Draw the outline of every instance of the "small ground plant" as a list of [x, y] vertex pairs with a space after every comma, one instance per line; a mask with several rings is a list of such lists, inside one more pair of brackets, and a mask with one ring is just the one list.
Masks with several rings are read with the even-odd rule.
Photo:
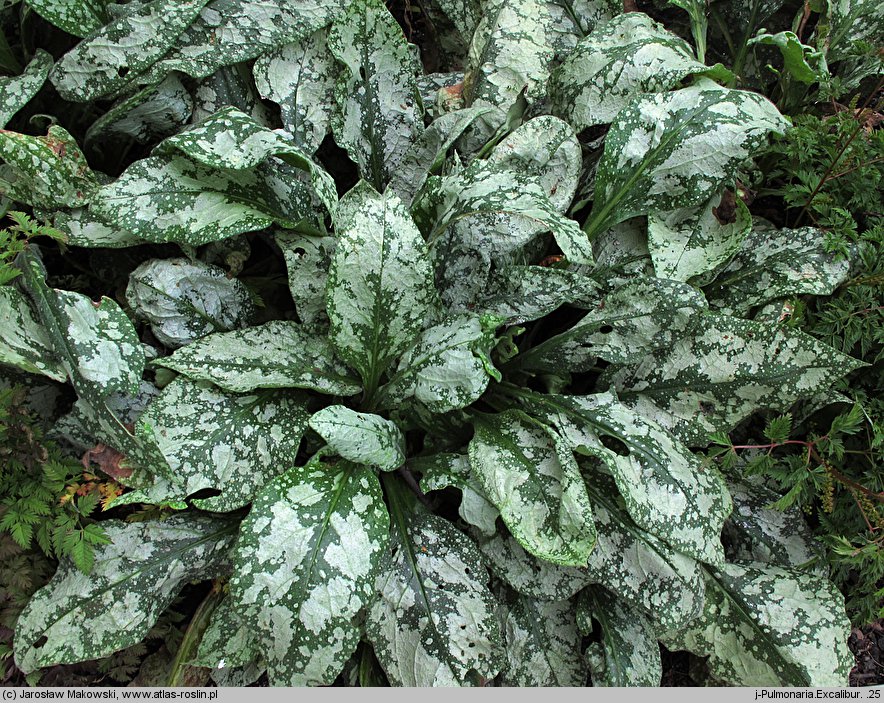
[[[795, 132], [782, 112], [808, 99], [795, 80], [833, 96], [862, 89], [881, 61], [869, 48], [883, 25], [879, 3], [853, 0], [802, 8], [795, 32], [758, 33], [781, 3], [673, 2], [694, 43], [620, 0], [441, 0], [390, 11], [382, 1], [157, 0], [119, 3], [28, 0], [3, 5], [7, 67], [25, 67], [0, 83], [0, 193], [31, 214], [16, 216], [0, 297], [2, 382], [45, 419], [54, 450], [84, 462], [47, 461], [27, 472], [4, 466], [4, 528], [24, 550], [34, 540], [59, 566], [14, 619], [13, 663], [34, 682], [50, 667], [104, 658], [104, 670], [123, 670], [182, 592], [200, 593], [180, 640], [153, 654], [165, 669], [152, 682], [179, 683], [198, 668], [222, 685], [246, 685], [266, 676], [271, 685], [660, 685], [662, 645], [704, 658], [709, 682], [733, 685], [842, 686], [850, 672], [849, 620], [838, 584], [860, 577], [866, 598], [880, 568], [854, 552], [831, 565], [799, 507], [822, 495], [822, 518], [843, 514], [851, 497], [876, 533], [881, 485], [874, 453], [865, 476], [837, 468], [876, 408], [860, 390], [825, 432], [791, 440], [794, 420], [843, 399], [845, 378], [879, 360], [843, 327], [826, 334], [827, 313], [878, 273], [851, 268], [877, 240], [848, 222], [871, 196], [845, 201], [819, 180], [794, 221], [767, 218], [747, 204], [759, 183], [793, 207], [810, 177], [763, 162], [802, 156], [770, 138]], [[766, 442], [733, 441], [767, 414]], [[848, 539], [828, 553], [867, 548]]]

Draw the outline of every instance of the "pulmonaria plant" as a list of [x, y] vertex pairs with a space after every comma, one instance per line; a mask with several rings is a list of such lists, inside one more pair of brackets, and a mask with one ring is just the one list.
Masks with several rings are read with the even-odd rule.
[[[775, 513], [766, 487], [719, 471], [692, 451], [761, 410], [785, 410], [801, 398], [827, 401], [826, 388], [860, 364], [800, 331], [778, 325], [777, 301], [799, 293], [829, 293], [847, 274], [848, 264], [825, 255], [818, 229], [775, 230], [734, 197], [738, 177], [767, 138], [790, 127], [772, 104], [758, 94], [726, 88], [728, 69], [706, 66], [689, 44], [641, 13], [620, 13], [620, 3], [592, 0], [564, 10], [552, 0], [439, 3], [448, 15], [446, 45], [465, 52], [466, 73], [422, 75], [417, 53], [381, 0], [270, 3], [251, 0], [155, 0], [107, 8], [71, 2], [29, 2], [44, 18], [83, 40], [56, 62], [40, 51], [22, 75], [0, 85], [3, 115], [14, 115], [49, 81], [66, 101], [117, 100], [86, 136], [136, 140], [153, 148], [114, 178], [93, 171], [73, 136], [57, 125], [44, 137], [0, 131], [3, 193], [55, 222], [71, 247], [130, 248], [132, 265], [125, 301], [52, 288], [33, 244], [17, 259], [21, 275], [3, 292], [0, 361], [73, 388], [79, 398], [55, 429], [73, 445], [108, 447], [100, 466], [128, 489], [112, 506], [122, 518], [131, 504], [159, 506], [173, 515], [141, 522], [107, 519], [90, 574], [63, 560], [51, 582], [35, 594], [16, 623], [15, 662], [24, 671], [102, 657], [140, 641], [187, 581], [217, 577], [227, 584], [191, 627], [204, 633], [191, 664], [211, 668], [218, 683], [246, 684], [266, 671], [273, 686], [364, 681], [373, 666], [393, 685], [585, 685], [658, 685], [661, 678], [660, 643], [707, 657], [712, 680], [737, 685], [844, 686], [849, 668], [848, 618], [800, 515]], [[285, 263], [293, 306], [262, 304], [240, 272], [258, 242]], [[346, 151], [361, 180], [339, 198], [342, 179], [320, 144], [331, 139]], [[578, 131], [608, 123], [604, 141], [579, 141]]]

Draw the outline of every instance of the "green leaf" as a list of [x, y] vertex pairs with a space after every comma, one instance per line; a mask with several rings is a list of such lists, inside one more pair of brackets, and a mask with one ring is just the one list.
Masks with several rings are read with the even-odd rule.
[[376, 415], [356, 412], [342, 405], [331, 405], [314, 414], [309, 421], [309, 426], [324, 439], [330, 450], [345, 459], [356, 463], [376, 467], [384, 471], [391, 471], [401, 467], [405, 460], [405, 438], [395, 423]]
[[4, 321], [0, 329], [0, 362], [19, 368], [29, 373], [41, 374], [62, 382], [67, 379], [67, 373], [64, 367], [56, 358], [51, 341], [26, 297], [15, 289], [3, 285], [0, 289], [0, 316]]
[[229, 594], [224, 596], [213, 612], [208, 626], [200, 642], [197, 654], [190, 665], [211, 668], [216, 672], [248, 667], [260, 657], [253, 628], [249, 622], [240, 616], [234, 605], [233, 599]]
[[432, 412], [438, 414], [466, 407], [479, 398], [486, 388], [491, 377], [501, 379], [490, 359], [490, 353], [496, 342], [494, 333], [498, 320], [469, 313], [451, 318], [425, 330], [402, 356], [398, 366], [387, 384], [381, 387], [376, 403], [378, 407], [392, 409], [413, 398]]
[[309, 172], [313, 187], [322, 202], [331, 214], [335, 212], [338, 200], [334, 181], [328, 173], [297, 146], [288, 135], [268, 129], [234, 107], [225, 107], [196, 126], [167, 139], [156, 148], [154, 154], [170, 154], [177, 149], [190, 159], [207, 167], [237, 171], [253, 169], [273, 155], [296, 168]]
[[298, 41], [285, 45], [258, 57], [253, 68], [257, 88], [263, 98], [273, 101], [280, 106], [282, 122], [285, 129], [293, 135], [295, 142], [309, 154], [315, 153], [330, 127], [334, 106], [334, 90], [337, 71], [334, 59], [327, 46], [328, 30], [322, 29]]
[[278, 231], [274, 238], [282, 251], [287, 268], [289, 288], [300, 321], [305, 329], [325, 332], [328, 328], [328, 317], [326, 311], [326, 297], [327, 279], [332, 257], [337, 241], [335, 237], [318, 237], [283, 231]]
[[783, 132], [789, 124], [768, 100], [757, 93], [724, 89], [707, 80], [702, 80], [695, 85], [672, 92], [634, 98], [618, 115], [606, 136], [604, 154], [598, 166], [592, 212], [584, 228], [591, 237], [616, 223], [638, 215], [699, 205], [709, 200], [734, 174], [737, 168], [764, 142], [770, 132]]
[[38, 14], [52, 24], [70, 34], [82, 38], [100, 29], [109, 19], [106, 7], [106, 0], [26, 0], [26, 4]]
[[706, 602], [702, 615], [681, 633], [665, 633], [660, 639], [669, 650], [684, 649], [708, 658], [708, 664], [713, 675], [728, 685], [743, 686], [778, 686], [845, 687], [853, 659], [846, 642], [851, 628], [844, 612], [844, 598], [828, 580], [799, 571], [750, 563], [732, 563], [706, 575]]
[[350, 0], [345, 13], [333, 25], [328, 37], [328, 48], [343, 68], [336, 83], [335, 98], [339, 112], [333, 116], [332, 127], [336, 142], [345, 149], [359, 168], [362, 177], [381, 192], [398, 167], [410, 145], [423, 129], [416, 80], [420, 67], [411, 51], [400, 27], [381, 0]]
[[370, 602], [388, 542], [388, 516], [378, 481], [370, 469], [342, 462], [334, 468], [316, 463], [290, 470], [265, 487], [242, 526], [234, 554], [234, 571], [230, 591], [236, 610], [255, 627], [259, 647], [266, 661], [271, 685], [329, 685], [335, 680], [359, 642], [361, 630], [355, 618]]
[[483, 491], [479, 482], [471, 473], [467, 455], [443, 453], [409, 460], [408, 468], [415, 470], [421, 474], [420, 485], [422, 490], [428, 492], [456, 486], [461, 492], [461, 501], [457, 512], [465, 522], [477, 528], [484, 537], [496, 535], [496, 521], [500, 513], [488, 500]]
[[53, 209], [63, 207], [76, 207], [87, 204], [98, 186], [98, 181], [73, 137], [61, 127], [55, 125], [50, 127], [45, 137], [37, 137], [4, 130], [0, 130], [0, 157], [5, 163], [5, 167], [0, 167], [0, 194], [17, 201], [39, 207]]
[[727, 261], [736, 253], [752, 228], [752, 218], [744, 202], [738, 196], [734, 200], [735, 212], [731, 217], [725, 210], [729, 195], [727, 191], [722, 195], [715, 194], [706, 204], [648, 215], [648, 245], [656, 273], [660, 277], [686, 282], [690, 279], [714, 270]]
[[311, 196], [307, 186], [297, 178], [297, 169], [287, 170], [283, 164], [263, 164], [250, 171], [224, 171], [207, 167], [180, 156], [144, 158], [131, 164], [117, 180], [99, 189], [94, 196], [91, 211], [100, 219], [150, 242], [176, 242], [196, 246], [267, 227], [275, 222], [295, 229], [303, 220], [312, 221], [317, 217], [311, 210]]
[[94, 567], [88, 577], [68, 561], [62, 561], [53, 579], [33, 596], [17, 621], [14, 646], [16, 665], [27, 674], [39, 668], [100, 658], [141, 641], [182, 587], [191, 580], [211, 578], [223, 570], [237, 524], [224, 518], [187, 514], [173, 516], [163, 521], [133, 523], [111, 520], [101, 523], [111, 543], [95, 547]]
[[25, 106], [38, 92], [45, 82], [53, 62], [52, 56], [43, 49], [37, 49], [32, 60], [28, 64], [20, 75], [8, 77], [0, 77], [0, 128], [5, 127], [15, 114]]
[[704, 467], [694, 455], [656, 422], [637, 413], [608, 393], [584, 396], [544, 395], [530, 411], [544, 413], [544, 419], [557, 427], [567, 442], [579, 452], [600, 459], [613, 478], [631, 517], [638, 526], [666, 542], [678, 551], [707, 563], [718, 564], [725, 560], [720, 538], [723, 523], [731, 511], [731, 501], [723, 480], [716, 472]]
[[192, 379], [209, 381], [220, 387], [233, 392], [247, 392], [259, 388], [303, 388], [333, 395], [351, 395], [359, 391], [360, 387], [357, 382], [347, 376], [347, 371], [334, 357], [327, 340], [304, 331], [296, 322], [273, 321], [262, 325], [229, 332], [212, 334], [176, 351], [171, 356], [156, 360], [156, 364], [174, 370]]
[[553, 74], [550, 84], [550, 102], [553, 113], [565, 119], [577, 130], [614, 121], [617, 114], [634, 98], [645, 93], [658, 93], [674, 88], [689, 75], [706, 73], [711, 69], [695, 59], [691, 46], [643, 13], [629, 12], [599, 25], [586, 37], [582, 39]]
[[435, 292], [425, 244], [403, 203], [394, 195], [380, 195], [364, 181], [345, 196], [340, 207], [346, 214], [339, 218], [337, 233], [338, 241], [332, 260], [327, 283], [327, 308], [331, 326], [330, 338], [340, 356], [361, 374], [367, 392], [371, 397], [389, 363], [405, 351], [423, 327], [435, 305]]
[[501, 674], [501, 683], [506, 686], [564, 686], [575, 687], [584, 685], [587, 677], [587, 669], [581, 653], [581, 635], [577, 627], [574, 601], [543, 602], [521, 596], [508, 608], [503, 628], [507, 652], [507, 666]]
[[191, 24], [208, 0], [154, 0], [133, 9], [92, 32], [57, 62], [50, 73], [50, 79], [62, 98], [75, 102], [88, 102], [119, 91], [136, 80], [138, 76], [166, 54], [183, 30]]
[[213, 489], [215, 496], [193, 500], [200, 509], [216, 512], [229, 512], [247, 505], [264, 485], [295, 463], [299, 445], [309, 417], [304, 396], [298, 392], [276, 391], [243, 395], [226, 392], [206, 384], [178, 378], [163, 389], [141, 417], [142, 430], [153, 438], [171, 468], [170, 479], [159, 479], [151, 488], [122, 496], [115, 504], [183, 502], [188, 497], [206, 489]]
[[710, 313], [690, 335], [676, 342], [672, 347], [657, 350], [638, 362], [610, 373], [606, 379], [622, 400], [643, 415], [652, 417], [688, 446], [705, 446], [712, 432], [727, 432], [758, 409], [786, 410], [797, 399], [812, 395], [863, 364], [799, 331]]
[[744, 315], [754, 307], [778, 298], [805, 295], [830, 295], [849, 276], [850, 262], [845, 259], [838, 259], [825, 251], [826, 232], [813, 227], [773, 230], [759, 226], [747, 236], [738, 252], [707, 289], [707, 296], [711, 306], [727, 314]]
[[229, 66], [222, 66], [206, 77], [200, 80], [194, 92], [194, 110], [192, 122], [196, 124], [211, 116], [226, 106], [231, 106], [250, 116], [257, 122], [268, 127], [272, 122], [268, 109], [262, 101], [254, 82], [251, 68], [246, 62]]
[[662, 679], [662, 667], [660, 650], [651, 618], [602, 588], [588, 588], [581, 593], [577, 606], [577, 620], [584, 635], [592, 631], [592, 619], [599, 621], [601, 640], [590, 644], [587, 655], [594, 686], [633, 687], [659, 687]]
[[73, 246], [92, 248], [120, 248], [132, 246], [142, 243], [141, 238], [101, 218], [96, 217], [93, 212], [86, 208], [76, 208], [69, 211], [60, 211], [55, 214], [54, 226], [67, 234], [66, 243]]
[[795, 33], [787, 30], [774, 34], [763, 33], [747, 41], [751, 47], [758, 44], [777, 47], [782, 55], [785, 69], [790, 76], [803, 83], [810, 84], [818, 81], [825, 75], [822, 71], [820, 65], [822, 54], [811, 47], [802, 43]]
[[391, 506], [394, 527], [391, 540], [392, 556], [390, 568], [378, 578], [376, 589], [378, 594], [368, 613], [365, 627], [367, 637], [390, 682], [398, 686], [460, 686], [466, 682], [471, 671], [487, 679], [495, 676], [503, 665], [500, 629], [495, 616], [495, 601], [487, 587], [488, 575], [475, 545], [463, 534], [442, 518], [426, 513], [405, 514], [399, 502]]
[[586, 315], [568, 330], [529, 349], [514, 361], [515, 367], [560, 372], [564, 370], [580, 372], [592, 370], [598, 357], [617, 364], [636, 362], [652, 350], [669, 348], [697, 325], [707, 305], [703, 297], [695, 288], [676, 282], [653, 278], [635, 277], [607, 294], [590, 301], [591, 308]]
[[595, 542], [595, 529], [591, 508], [584, 483], [570, 448], [555, 432], [518, 411], [508, 411], [502, 414], [477, 417], [475, 421], [475, 434], [469, 446], [470, 467], [479, 479], [488, 498], [500, 511], [502, 519], [514, 536], [527, 551], [550, 562], [565, 565], [585, 565]]
[[228, 278], [223, 269], [196, 261], [180, 259], [151, 259], [143, 263], [130, 274], [126, 295], [127, 301], [137, 315], [148, 320], [154, 335], [162, 344], [173, 348], [182, 346], [213, 332], [226, 331], [246, 324], [255, 310], [248, 290], [237, 278]]

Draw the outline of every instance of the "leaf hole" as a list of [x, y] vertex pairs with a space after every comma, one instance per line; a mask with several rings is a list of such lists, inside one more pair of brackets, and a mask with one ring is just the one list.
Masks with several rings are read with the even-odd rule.
[[359, 71], [360, 80], [365, 81], [366, 81], [366, 72], [363, 66], [360, 66]]
[[609, 324], [605, 324], [600, 327], [598, 331], [602, 334], [608, 334], [612, 332], [614, 328], [610, 325]]
[[196, 491], [188, 496], [187, 495], [187, 500], [193, 501], [194, 500], [204, 500], [220, 496], [223, 492], [221, 490], [214, 488], [205, 488]]
[[118, 75], [120, 78], [124, 78], [129, 72], [130, 71], [129, 67], [125, 66], [120, 66], [117, 70]]
[[628, 446], [621, 440], [615, 437], [607, 435], [602, 435], [600, 438], [601, 443], [607, 448], [620, 456], [629, 456], [630, 452]]
[[43, 635], [33, 643], [32, 648], [37, 649], [42, 648], [48, 641], [48, 637], [45, 635]]

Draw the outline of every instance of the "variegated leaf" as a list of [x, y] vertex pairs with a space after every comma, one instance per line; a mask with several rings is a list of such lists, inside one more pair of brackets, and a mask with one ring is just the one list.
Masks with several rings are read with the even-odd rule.
[[127, 301], [137, 315], [149, 320], [154, 336], [167, 347], [178, 348], [213, 332], [226, 331], [246, 325], [255, 310], [248, 290], [237, 278], [228, 278], [224, 270], [211, 265], [180, 259], [151, 259], [143, 263], [130, 274], [126, 295]]
[[340, 461], [334, 468], [317, 462], [295, 468], [268, 484], [256, 500], [244, 524], [234, 552], [234, 571], [230, 594], [236, 610], [256, 627], [258, 644], [266, 662], [271, 685], [328, 685], [334, 681], [359, 643], [360, 631], [356, 617], [370, 603], [389, 540], [389, 519], [378, 480], [370, 469]]
[[607, 379], [620, 398], [640, 414], [653, 418], [688, 446], [706, 446], [711, 432], [729, 432], [739, 422], [760, 408], [783, 410], [801, 397], [812, 395], [863, 364], [800, 331], [726, 316], [709, 314], [689, 336], [675, 342], [671, 347], [657, 350], [636, 363], [612, 372]]
[[739, 197], [735, 198], [733, 215], [725, 211], [729, 195], [726, 191], [721, 197], [717, 194], [705, 204], [661, 213], [649, 213], [648, 218], [648, 245], [656, 273], [660, 277], [686, 282], [690, 279], [714, 270], [727, 261], [736, 253], [752, 228], [752, 219], [747, 207]]
[[253, 71], [258, 90], [263, 98], [276, 102], [280, 107], [283, 126], [294, 138], [295, 142], [309, 154], [315, 153], [330, 127], [334, 106], [334, 91], [337, 69], [332, 55], [327, 45], [328, 31], [324, 28], [296, 42], [287, 44], [259, 57], [254, 64]]
[[500, 379], [500, 375], [491, 362], [490, 353], [496, 342], [494, 333], [499, 321], [495, 318], [483, 317], [470, 313], [451, 318], [425, 330], [402, 356], [388, 383], [380, 388], [377, 400], [378, 407], [391, 409], [412, 398], [434, 413], [442, 413], [466, 407], [479, 398], [487, 386], [490, 378]]
[[695, 59], [691, 48], [685, 41], [642, 13], [630, 11], [599, 25], [579, 43], [555, 71], [550, 82], [550, 101], [553, 113], [567, 120], [577, 130], [614, 121], [617, 114], [634, 98], [644, 93], [659, 93], [673, 88], [689, 75], [706, 73], [709, 69]]
[[723, 524], [733, 507], [724, 480], [712, 468], [707, 468], [683, 445], [653, 420], [638, 414], [609, 394], [570, 396], [549, 394], [542, 397], [530, 412], [544, 412], [544, 419], [556, 426], [570, 445], [580, 452], [600, 459], [613, 478], [631, 517], [639, 527], [663, 540], [675, 549], [696, 559], [713, 564], [723, 563], [724, 554], [720, 539]]
[[612, 291], [590, 302], [592, 306], [586, 315], [569, 329], [531, 348], [514, 360], [513, 365], [519, 368], [543, 370], [555, 372], [568, 371], [580, 372], [591, 370], [598, 357], [615, 364], [622, 364], [638, 361], [652, 350], [670, 348], [674, 343], [688, 334], [699, 322], [706, 308], [706, 302], [701, 293], [692, 287], [677, 282], [654, 278], [634, 277]]
[[0, 291], [0, 318], [4, 321], [0, 328], [0, 362], [23, 370], [29, 373], [41, 374], [62, 382], [67, 379], [67, 373], [64, 367], [56, 357], [51, 341], [27, 298], [17, 290], [8, 286], [1, 286]]
[[597, 620], [600, 626], [601, 641], [592, 643], [587, 650], [587, 656], [594, 686], [633, 687], [659, 687], [661, 683], [662, 667], [660, 650], [651, 618], [618, 598], [603, 588], [588, 588], [581, 593], [577, 605], [577, 621], [583, 634], [589, 634], [592, 630], [592, 619]]
[[155, 363], [178, 372], [192, 379], [209, 381], [220, 387], [233, 392], [246, 392], [261, 388], [304, 388], [327, 394], [349, 396], [361, 390], [358, 382], [348, 376], [346, 368], [335, 358], [327, 340], [309, 333], [295, 322], [273, 321], [259, 326], [223, 333], [212, 334], [178, 350], [169, 357], [158, 359]]
[[151, 242], [176, 242], [196, 246], [269, 226], [275, 222], [296, 229], [301, 221], [315, 222], [317, 217], [311, 208], [310, 189], [297, 177], [298, 171], [281, 164], [264, 164], [251, 171], [238, 171], [213, 169], [180, 156], [158, 156], [139, 160], [130, 165], [117, 180], [99, 189], [93, 199], [92, 210], [98, 218]]
[[699, 205], [709, 200], [734, 174], [738, 166], [764, 143], [769, 133], [784, 131], [789, 124], [768, 100], [757, 93], [724, 89], [706, 79], [692, 86], [671, 92], [634, 98], [618, 115], [606, 137], [604, 154], [598, 166], [592, 212], [584, 228], [591, 237], [616, 223], [637, 215]]
[[224, 596], [213, 612], [208, 626], [201, 639], [197, 653], [190, 665], [210, 668], [217, 672], [248, 667], [260, 658], [254, 630], [250, 622], [242, 618], [235, 607], [230, 594]]
[[487, 587], [488, 574], [472, 541], [442, 518], [422, 512], [405, 515], [399, 502], [390, 511], [394, 513], [391, 567], [379, 576], [376, 584], [377, 596], [367, 615], [366, 634], [390, 682], [399, 686], [460, 686], [467, 682], [472, 673], [487, 679], [495, 677], [504, 663], [499, 625], [494, 613], [495, 601]]
[[556, 564], [577, 566], [585, 565], [595, 543], [595, 529], [591, 508], [584, 483], [569, 445], [552, 430], [518, 411], [509, 411], [500, 414], [477, 417], [474, 422], [475, 434], [469, 446], [470, 468], [479, 480], [490, 502], [500, 510], [502, 519], [514, 536], [525, 549], [536, 556]]
[[334, 23], [328, 37], [328, 48], [342, 66], [335, 93], [339, 112], [333, 116], [332, 127], [336, 142], [348, 151], [351, 159], [359, 166], [361, 176], [381, 192], [398, 167], [410, 145], [423, 130], [416, 79], [421, 68], [409, 48], [401, 28], [381, 0], [351, 0], [344, 15]]
[[112, 520], [101, 522], [110, 543], [96, 546], [92, 574], [85, 574], [65, 559], [51, 581], [33, 596], [17, 621], [14, 647], [16, 664], [23, 671], [29, 673], [43, 667], [97, 659], [141, 641], [184, 584], [191, 580], [211, 578], [222, 573], [238, 524], [226, 518], [186, 514], [172, 516], [165, 520], [134, 523]]
[[844, 687], [854, 659], [846, 645], [851, 626], [845, 614], [843, 597], [829, 580], [800, 571], [745, 562], [729, 564], [706, 574], [706, 604], [701, 616], [683, 631], [664, 634], [660, 639], [669, 650], [685, 649], [707, 658], [711, 673], [726, 684], [738, 686], [785, 686]]
[[45, 137], [25, 135], [0, 129], [0, 157], [6, 164], [0, 168], [0, 194], [16, 201], [43, 208], [77, 207], [87, 204], [98, 186], [98, 181], [73, 137], [60, 126], [52, 125]]
[[220, 67], [243, 62], [305, 37], [327, 25], [341, 13], [346, 4], [340, 0], [290, 0], [286, 2], [262, 0], [212, 0], [202, 10], [191, 25], [180, 35], [171, 51], [151, 69], [151, 76], [164, 75], [173, 69], [195, 77], [204, 77], [213, 73]]
[[100, 145], [103, 139], [110, 137], [129, 137], [142, 145], [172, 135], [184, 126], [190, 118], [194, 107], [194, 101], [177, 75], [171, 74], [158, 84], [149, 86], [117, 102], [114, 106], [91, 125], [86, 135], [86, 142], [96, 146]]
[[392, 361], [405, 351], [423, 327], [435, 305], [435, 293], [425, 243], [399, 198], [391, 194], [380, 195], [364, 181], [346, 195], [341, 204], [344, 213], [338, 221], [337, 244], [332, 260], [327, 283], [327, 308], [331, 326], [330, 338], [340, 356], [353, 368], [358, 369], [370, 396], [377, 389], [381, 376]]
[[830, 0], [828, 7], [829, 33], [827, 38], [828, 50], [827, 58], [832, 63], [848, 56], [855, 42], [865, 42], [880, 46], [881, 38], [884, 33], [884, 9], [877, 0]]
[[521, 596], [507, 608], [503, 631], [507, 652], [507, 665], [501, 675], [501, 683], [506, 686], [540, 687], [563, 686], [571, 687], [584, 686], [587, 676], [587, 669], [581, 651], [581, 635], [578, 629], [575, 614], [575, 603], [571, 601], [544, 602]]
[[238, 109], [231, 107], [225, 107], [188, 130], [165, 140], [153, 153], [168, 154], [176, 150], [182, 152], [189, 158], [208, 167], [230, 170], [242, 170], [253, 169], [273, 156], [309, 173], [314, 190], [330, 213], [334, 214], [338, 201], [334, 179], [294, 143], [289, 135], [268, 129]]
[[328, 327], [328, 317], [326, 313], [326, 299], [327, 277], [336, 243], [335, 237], [319, 237], [303, 235], [291, 232], [278, 231], [274, 239], [281, 249], [286, 263], [289, 287], [300, 320], [305, 329], [326, 331]]
[[183, 501], [191, 495], [210, 489], [216, 494], [210, 497], [194, 499], [194, 504], [201, 509], [216, 512], [229, 512], [247, 505], [264, 485], [295, 464], [298, 448], [309, 418], [304, 395], [296, 392], [276, 391], [241, 395], [223, 391], [208, 384], [195, 382], [180, 377], [167, 386], [142, 416], [141, 427], [146, 425], [171, 468], [169, 479], [162, 478], [145, 490], [123, 495], [114, 505], [137, 502], [157, 504]]
[[15, 114], [31, 100], [43, 86], [53, 63], [52, 55], [42, 49], [37, 49], [32, 60], [27, 65], [21, 75], [9, 77], [0, 77], [0, 128], [5, 127]]
[[55, 26], [72, 35], [82, 38], [101, 28], [109, 19], [105, 0], [26, 0], [27, 5], [42, 17]]
[[101, 218], [96, 217], [94, 213], [86, 208], [77, 208], [67, 211], [58, 211], [52, 224], [67, 235], [66, 242], [73, 246], [92, 248], [120, 248], [133, 246], [142, 243], [142, 239], [138, 236]]
[[341, 405], [331, 405], [313, 414], [309, 421], [309, 426], [323, 438], [331, 451], [352, 462], [371, 466], [386, 471], [391, 471], [401, 467], [405, 460], [405, 439], [401, 431], [394, 422], [373, 414], [359, 413]]
[[599, 234], [593, 241], [593, 250], [598, 266], [621, 269], [625, 275], [635, 275], [651, 277], [655, 276], [648, 248], [646, 218], [636, 217], [617, 224]]
[[174, 44], [179, 35], [192, 23], [208, 0], [154, 0], [138, 6], [94, 31], [58, 61], [50, 73], [50, 79], [62, 98], [76, 102], [87, 102], [118, 91], [131, 83], [165, 54]]
[[846, 279], [850, 270], [850, 260], [837, 258], [825, 250], [825, 232], [814, 227], [774, 230], [758, 227], [747, 236], [741, 248], [708, 288], [707, 295], [712, 307], [729, 314], [744, 315], [754, 307], [778, 298], [805, 295], [829, 295]]
[[269, 127], [273, 122], [266, 106], [262, 103], [261, 98], [252, 75], [251, 67], [245, 62], [228, 66], [223, 66], [199, 81], [193, 97], [194, 101], [193, 122], [198, 123], [214, 114], [226, 106], [231, 106], [248, 115], [259, 124]]
[[424, 457], [419, 457], [409, 460], [408, 468], [421, 473], [420, 485], [422, 490], [428, 492], [453, 487], [461, 490], [461, 501], [457, 512], [465, 522], [477, 528], [484, 537], [490, 537], [496, 534], [496, 522], [500, 512], [487, 499], [479, 482], [471, 473], [467, 455], [443, 453]]

